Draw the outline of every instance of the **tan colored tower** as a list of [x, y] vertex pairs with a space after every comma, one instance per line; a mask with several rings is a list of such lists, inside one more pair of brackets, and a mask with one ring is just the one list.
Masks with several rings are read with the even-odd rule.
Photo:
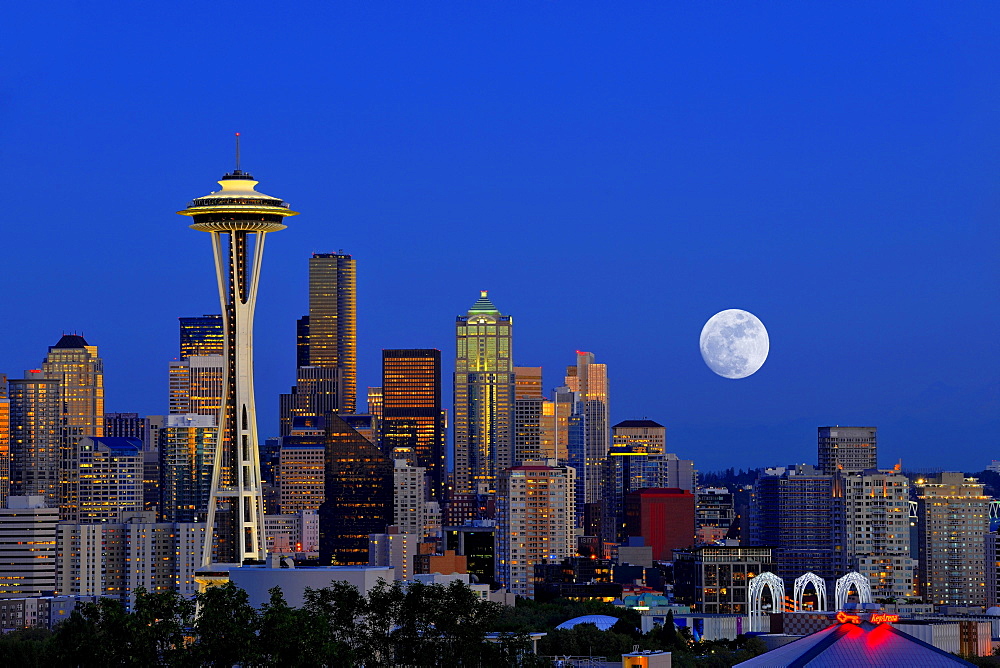
[[211, 234], [223, 320], [225, 377], [208, 512], [208, 528], [203, 560], [206, 567], [213, 559], [213, 536], [215, 544], [215, 560], [224, 564], [264, 559], [262, 483], [253, 386], [253, 321], [266, 233], [285, 229], [284, 218], [295, 214], [283, 200], [256, 192], [257, 180], [238, 168], [239, 152], [237, 143], [237, 168], [219, 181], [221, 190], [193, 200], [186, 209], [177, 213], [194, 218], [191, 228]]
[[309, 366], [336, 371], [337, 390], [336, 413], [353, 414], [356, 408], [357, 377], [356, 272], [356, 262], [351, 255], [341, 253], [315, 254], [309, 259], [309, 332], [308, 336]]

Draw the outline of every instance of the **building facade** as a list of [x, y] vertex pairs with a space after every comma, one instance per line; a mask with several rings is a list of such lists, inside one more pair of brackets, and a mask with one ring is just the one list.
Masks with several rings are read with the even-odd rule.
[[747, 547], [706, 546], [688, 550], [678, 550], [674, 557], [675, 598], [678, 603], [692, 606], [698, 613], [713, 614], [747, 614], [749, 610], [749, 590], [750, 580], [761, 573], [774, 571], [774, 564], [771, 549], [766, 547]]
[[653, 559], [659, 561], [671, 561], [674, 549], [688, 548], [694, 544], [695, 524], [695, 497], [690, 491], [677, 488], [648, 488], [630, 492], [625, 498], [625, 534], [630, 537], [642, 537], [646, 545], [651, 547]]
[[170, 414], [196, 414], [217, 417], [222, 405], [225, 378], [224, 357], [220, 355], [193, 356], [169, 362], [169, 380], [168, 387], [169, 393], [168, 410]]
[[603, 469], [611, 444], [608, 374], [606, 364], [595, 364], [593, 352], [576, 351], [576, 365], [567, 367], [565, 385], [577, 395], [574, 409], [576, 437], [570, 436], [568, 455], [569, 464], [577, 470], [577, 510], [578, 518], [583, 515], [586, 504], [598, 504], [601, 500], [604, 480]]
[[356, 262], [351, 255], [340, 253], [313, 254], [309, 261], [308, 365], [336, 371], [337, 398], [335, 402], [335, 412], [350, 414], [355, 413], [357, 388], [356, 373], [357, 357], [356, 348], [357, 338], [356, 315]]
[[50, 507], [58, 508], [61, 496], [60, 480], [61, 460], [60, 442], [62, 409], [60, 381], [54, 378], [47, 378], [41, 370], [28, 370], [22, 379], [10, 379], [9, 384], [10, 417], [11, 425], [10, 450], [11, 463], [10, 470], [11, 489], [10, 494], [16, 496], [43, 496]]
[[72, 522], [89, 523], [117, 522], [123, 514], [143, 511], [144, 501], [144, 459], [141, 441], [137, 439], [108, 437], [83, 437], [76, 448], [76, 456], [72, 463], [77, 469], [76, 488], [71, 495], [78, 502], [68, 519], [63, 512], [62, 518]]
[[59, 512], [57, 507], [48, 507], [42, 495], [29, 496], [9, 496], [5, 507], [0, 508], [0, 598], [52, 595], [56, 588], [55, 575], [56, 553], [56, 528], [59, 521]]
[[501, 314], [489, 299], [486, 291], [481, 291], [480, 297], [465, 315], [456, 318], [456, 367], [454, 379], [454, 422], [455, 488], [457, 492], [495, 494], [500, 473], [511, 465], [513, 450], [515, 376], [512, 361], [512, 317]]
[[169, 522], [202, 522], [206, 521], [218, 432], [216, 416], [189, 413], [165, 416], [164, 426], [159, 430], [159, 444], [158, 455], [160, 464], [159, 511], [163, 520]]
[[184, 359], [192, 357], [217, 356], [224, 356], [225, 342], [223, 327], [223, 319], [221, 314], [210, 314], [197, 317], [179, 317], [179, 358]]

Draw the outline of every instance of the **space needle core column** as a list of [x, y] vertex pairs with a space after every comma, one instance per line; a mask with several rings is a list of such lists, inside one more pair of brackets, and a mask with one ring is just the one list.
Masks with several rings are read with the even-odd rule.
[[191, 201], [187, 208], [177, 213], [194, 218], [190, 228], [211, 233], [224, 328], [224, 393], [218, 421], [218, 434], [209, 501], [203, 566], [213, 562], [213, 542], [215, 549], [215, 561], [223, 563], [242, 563], [246, 560], [263, 560], [265, 556], [263, 529], [263, 502], [253, 385], [253, 321], [266, 233], [286, 229], [282, 219], [295, 214], [284, 201], [255, 191], [256, 182], [250, 174], [240, 170], [237, 157], [237, 168], [220, 179], [221, 190]]

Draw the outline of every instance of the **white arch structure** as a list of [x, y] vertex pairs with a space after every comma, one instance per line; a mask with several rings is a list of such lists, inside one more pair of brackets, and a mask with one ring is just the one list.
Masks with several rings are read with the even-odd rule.
[[826, 582], [811, 571], [797, 578], [794, 582], [793, 597], [795, 611], [804, 611], [804, 599], [808, 586], [812, 585], [815, 590], [817, 597], [817, 607], [816, 611], [826, 611], [828, 602], [827, 597]]
[[851, 587], [853, 586], [857, 590], [860, 604], [872, 603], [873, 601], [871, 589], [869, 581], [866, 577], [855, 571], [851, 571], [840, 578], [836, 581], [836, 590], [835, 595], [836, 611], [844, 610]]
[[783, 612], [784, 606], [785, 590], [783, 580], [772, 572], [762, 572], [750, 580], [749, 595], [749, 621], [750, 631], [763, 630], [756, 628], [763, 615], [763, 593], [765, 588], [770, 591], [772, 600], [772, 612]]

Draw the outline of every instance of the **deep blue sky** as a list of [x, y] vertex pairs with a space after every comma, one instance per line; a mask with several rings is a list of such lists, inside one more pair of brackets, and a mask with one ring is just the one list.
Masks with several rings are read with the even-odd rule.
[[[264, 3], [48, 3], [44, 13], [6, 7], [0, 78], [0, 179], [5, 195], [0, 371], [15, 377], [38, 363], [63, 332], [82, 332], [106, 359], [107, 411], [166, 412], [166, 363], [176, 355], [177, 316], [218, 312], [208, 235], [192, 232], [177, 212], [232, 167], [232, 132], [244, 133], [243, 166], [302, 214], [269, 238], [257, 322], [257, 388], [262, 438], [276, 432], [277, 397], [294, 379], [294, 320], [306, 310], [307, 257], [343, 248], [358, 259], [359, 387], [379, 384], [382, 347], [438, 347], [444, 352], [446, 389], [451, 385], [454, 319], [486, 288], [499, 308], [515, 317], [515, 363], [545, 366], [546, 387], [557, 386], [576, 349], [590, 350], [610, 366], [613, 420], [645, 416], [667, 424], [670, 449], [703, 470], [814, 461], [817, 425], [878, 425], [882, 465], [980, 469], [1000, 454], [1000, 301], [1000, 5], [993, 3], [593, 3], [551, 2], [296, 3], [289, 11]], [[761, 372], [740, 382], [716, 377], [701, 361], [697, 340], [704, 321], [726, 307], [750, 310], [767, 325], [773, 349]]]

